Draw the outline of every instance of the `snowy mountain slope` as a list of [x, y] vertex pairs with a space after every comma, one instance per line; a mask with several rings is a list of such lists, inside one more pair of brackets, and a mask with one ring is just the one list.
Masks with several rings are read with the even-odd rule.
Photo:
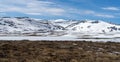
[[75, 32], [88, 33], [120, 33], [120, 26], [118, 25], [112, 24], [102, 21], [88, 20], [86, 21], [82, 21], [72, 24], [68, 26], [67, 25], [67, 29], [68, 29]]
[[57, 30], [61, 30], [65, 28], [61, 26], [54, 25], [51, 23], [47, 21], [37, 20], [36, 20], [29, 18], [0, 18], [0, 33], [9, 33], [22, 32], [27, 32], [34, 31], [32, 32], [40, 31], [44, 31], [48, 32], [46, 31]]
[[[8, 17], [4, 17], [0, 18], [0, 40], [4, 40], [8, 39], [9, 40], [11, 39], [16, 40], [20, 39], [21, 40], [27, 39], [34, 40], [78, 40], [82, 39], [83, 40], [87, 40], [98, 41], [99, 38], [99, 41], [105, 41], [103, 40], [110, 41], [108, 40], [113, 41], [111, 40], [115, 41], [119, 41], [120, 39], [120, 25], [117, 25], [106, 22], [99, 20], [78, 20], [80, 21], [74, 20], [65, 20], [61, 19], [55, 20], [48, 20], [36, 19], [25, 17], [16, 17], [12, 18]], [[13, 35], [13, 37], [10, 36]], [[33, 37], [30, 36], [35, 36]], [[27, 37], [24, 37], [25, 36]]]
[[79, 21], [70, 20], [58, 19], [56, 20], [50, 20], [53, 24], [65, 27], [66, 29], [67, 26], [77, 22]]
[[[65, 20], [61, 19], [55, 20], [48, 20], [36, 19], [25, 17], [16, 17], [12, 18], [8, 17], [3, 18], [4, 17], [0, 18], [0, 33], [25, 33], [23, 32], [27, 33], [32, 32], [41, 33], [39, 32], [43, 33], [52, 32], [53, 34], [57, 33], [55, 34], [58, 34], [62, 32], [69, 34], [79, 33], [92, 34], [90, 33], [95, 34], [113, 34], [118, 33], [116, 34], [120, 33], [120, 25], [117, 25], [113, 24], [98, 20], [84, 20], [80, 21], [70, 20]], [[54, 31], [55, 33], [53, 33]]]

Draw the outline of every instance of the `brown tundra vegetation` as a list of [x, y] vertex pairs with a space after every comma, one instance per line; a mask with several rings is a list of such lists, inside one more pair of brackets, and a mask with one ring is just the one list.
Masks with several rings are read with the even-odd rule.
[[24, 40], [20, 41], [0, 41], [0, 62], [120, 62], [120, 43], [114, 42], [98, 42], [82, 41], [56, 41], [58, 42], [54, 41], [33, 41]]

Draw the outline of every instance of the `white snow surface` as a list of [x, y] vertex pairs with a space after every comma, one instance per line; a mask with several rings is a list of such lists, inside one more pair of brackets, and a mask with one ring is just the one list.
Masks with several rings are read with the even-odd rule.
[[39, 19], [25, 18], [0, 18], [0, 33], [9, 33], [22, 32], [20, 33], [25, 32], [27, 32], [34, 31], [32, 32], [41, 31], [39, 30], [44, 31], [44, 30], [47, 31], [60, 29], [62, 28], [59, 28], [55, 25], [54, 25], [51, 23], [47, 21], [44, 21]]
[[73, 30], [75, 32], [88, 33], [115, 33], [120, 32], [120, 31], [119, 27], [120, 29], [120, 25], [116, 25], [105, 22], [101, 21], [84, 21], [86, 22], [82, 22], [72, 26], [68, 26], [68, 29]]
[[[82, 40], [91, 41], [109, 41], [120, 42], [119, 39], [120, 41], [120, 25], [113, 24], [99, 20], [81, 20], [83, 21], [79, 20], [80, 21], [72, 20], [66, 20], [62, 19], [54, 20], [47, 20], [37, 19], [20, 17], [14, 18], [10, 18], [6, 17], [8, 18], [0, 18], [0, 40], [67, 40], [71, 41], [69, 40], [76, 41]], [[33, 36], [27, 36], [29, 35], [35, 35]], [[13, 35], [18, 35], [16, 36]]]
[[82, 39], [77, 39], [73, 37], [63, 37], [65, 36], [61, 37], [52, 37], [46, 36], [48, 37], [35, 36], [2, 36], [1, 38], [0, 36], [0, 40], [24, 40], [37, 41], [45, 40], [49, 41], [47, 40], [52, 41], [87, 41], [100, 42], [105, 42], [109, 41], [113, 42], [120, 42], [119, 39], [120, 41], [120, 38], [115, 38], [103, 39], [105, 38], [101, 39], [103, 38], [99, 39], [94, 39], [90, 38], [88, 39], [84, 39], [80, 38]]

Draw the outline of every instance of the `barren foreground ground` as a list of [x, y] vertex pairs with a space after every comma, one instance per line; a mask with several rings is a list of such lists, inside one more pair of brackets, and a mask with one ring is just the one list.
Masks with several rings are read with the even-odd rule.
[[57, 42], [53, 41], [29, 41], [26, 40], [22, 41], [0, 41], [0, 62], [120, 62], [120, 43], [108, 42], [105, 43], [101, 42], [93, 42], [77, 41], [61, 41]]

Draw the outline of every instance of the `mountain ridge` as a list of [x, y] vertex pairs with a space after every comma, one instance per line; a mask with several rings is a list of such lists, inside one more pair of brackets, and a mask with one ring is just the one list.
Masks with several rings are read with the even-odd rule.
[[47, 20], [37, 19], [26, 17], [1, 17], [0, 20], [0, 33], [29, 33], [34, 32], [45, 33], [59, 31], [63, 31], [69, 34], [69, 32], [73, 32], [86, 33], [104, 33], [102, 34], [109, 33], [120, 33], [120, 25], [118, 25], [106, 22], [99, 20], [79, 20], [81, 21], [73, 20], [66, 20], [62, 19], [52, 20]]

